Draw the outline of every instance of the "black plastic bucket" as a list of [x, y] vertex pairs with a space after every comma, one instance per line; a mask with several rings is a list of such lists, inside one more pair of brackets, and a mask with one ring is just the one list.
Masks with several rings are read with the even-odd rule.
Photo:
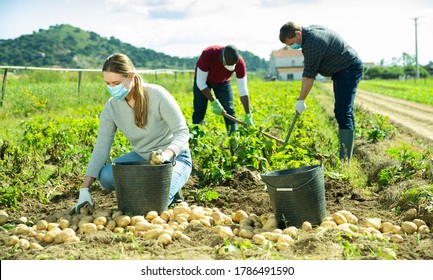
[[261, 175], [262, 179], [268, 187], [268, 192], [275, 217], [278, 222], [278, 227], [282, 229], [291, 226], [300, 227], [306, 220], [313, 225], [317, 225], [322, 222], [326, 215], [326, 206], [323, 165], [315, 165], [268, 172]]
[[172, 177], [173, 163], [166, 163], [159, 165], [152, 165], [146, 162], [122, 162], [114, 163], [113, 161], [112, 165], [117, 201], [118, 205], [118, 209], [125, 213], [131, 213], [135, 215], [144, 215], [150, 211], [157, 211], [159, 214], [168, 209], [168, 201], [171, 182]]

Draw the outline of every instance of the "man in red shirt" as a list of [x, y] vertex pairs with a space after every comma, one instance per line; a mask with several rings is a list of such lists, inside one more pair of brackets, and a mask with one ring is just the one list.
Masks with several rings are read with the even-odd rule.
[[[196, 64], [194, 83], [194, 110], [192, 118], [194, 124], [203, 124], [208, 102], [210, 101], [214, 114], [220, 115], [224, 112], [235, 117], [235, 112], [233, 98], [233, 93], [231, 85], [231, 76], [235, 71], [236, 75], [238, 88], [240, 99], [245, 111], [245, 121], [248, 126], [254, 125], [250, 108], [247, 84], [247, 80], [246, 65], [244, 60], [240, 55], [238, 50], [234, 45], [222, 46], [214, 45], [216, 46], [210, 46], [203, 50]], [[224, 118], [228, 132], [231, 133], [237, 129], [237, 125], [234, 121]], [[215, 97], [212, 95], [211, 90], [214, 91]]]

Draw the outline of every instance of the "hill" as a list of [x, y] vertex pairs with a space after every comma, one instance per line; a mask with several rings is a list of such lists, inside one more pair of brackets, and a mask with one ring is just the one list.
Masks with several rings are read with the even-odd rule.
[[[169, 55], [146, 48], [139, 48], [123, 42], [113, 37], [108, 38], [102, 37], [96, 33], [91, 31], [85, 31], [81, 29], [70, 25], [61, 24], [49, 27], [47, 30], [42, 29], [32, 34], [21, 36], [15, 39], [0, 39], [0, 65], [46, 67], [59, 66], [67, 68], [100, 68], [107, 56], [115, 52], [119, 52], [124, 53], [131, 57], [137, 68], [162, 69], [160, 68], [179, 69], [194, 69], [197, 57], [189, 58], [183, 58]], [[247, 51], [240, 52], [246, 61], [249, 71], [268, 70], [268, 62]]]

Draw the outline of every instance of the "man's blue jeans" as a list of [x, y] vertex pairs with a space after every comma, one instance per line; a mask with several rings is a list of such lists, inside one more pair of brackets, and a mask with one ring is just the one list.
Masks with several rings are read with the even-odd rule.
[[[224, 83], [212, 85], [208, 84], [209, 89], [213, 89], [216, 99], [218, 99], [226, 112], [228, 114], [235, 117], [235, 111], [234, 106], [233, 93], [230, 80]], [[193, 91], [194, 95], [194, 99], [193, 103], [194, 109], [192, 117], [193, 124], [203, 124], [208, 104], [208, 100], [197, 86], [195, 79]], [[231, 120], [224, 118], [225, 124], [228, 131], [231, 132], [237, 130], [237, 123]]]
[[[192, 164], [191, 155], [189, 149], [178, 155], [175, 159], [176, 163], [173, 168], [173, 172], [172, 177], [169, 195], [169, 206], [173, 200], [176, 193], [184, 186], [188, 179], [192, 170]], [[100, 183], [105, 189], [110, 190], [115, 190], [115, 185], [111, 162], [102, 169], [99, 175], [99, 179]], [[147, 162], [142, 157], [135, 152], [130, 152], [115, 159], [114, 158], [114, 162], [125, 162], [140, 161]]]
[[335, 100], [334, 109], [334, 114], [340, 129], [348, 129], [354, 131], [355, 126], [354, 103], [357, 87], [362, 77], [363, 73], [363, 67], [361, 59], [357, 59], [353, 65], [346, 69], [337, 73], [332, 76], [334, 93]]

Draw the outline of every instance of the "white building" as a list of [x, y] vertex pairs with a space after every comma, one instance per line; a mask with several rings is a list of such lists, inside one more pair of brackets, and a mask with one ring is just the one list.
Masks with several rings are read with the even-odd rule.
[[287, 46], [286, 46], [281, 49], [276, 51], [272, 51], [269, 64], [270, 68], [270, 76], [272, 79], [283, 80], [301, 80], [304, 66], [304, 58], [302, 52], [299, 50], [294, 50]]

